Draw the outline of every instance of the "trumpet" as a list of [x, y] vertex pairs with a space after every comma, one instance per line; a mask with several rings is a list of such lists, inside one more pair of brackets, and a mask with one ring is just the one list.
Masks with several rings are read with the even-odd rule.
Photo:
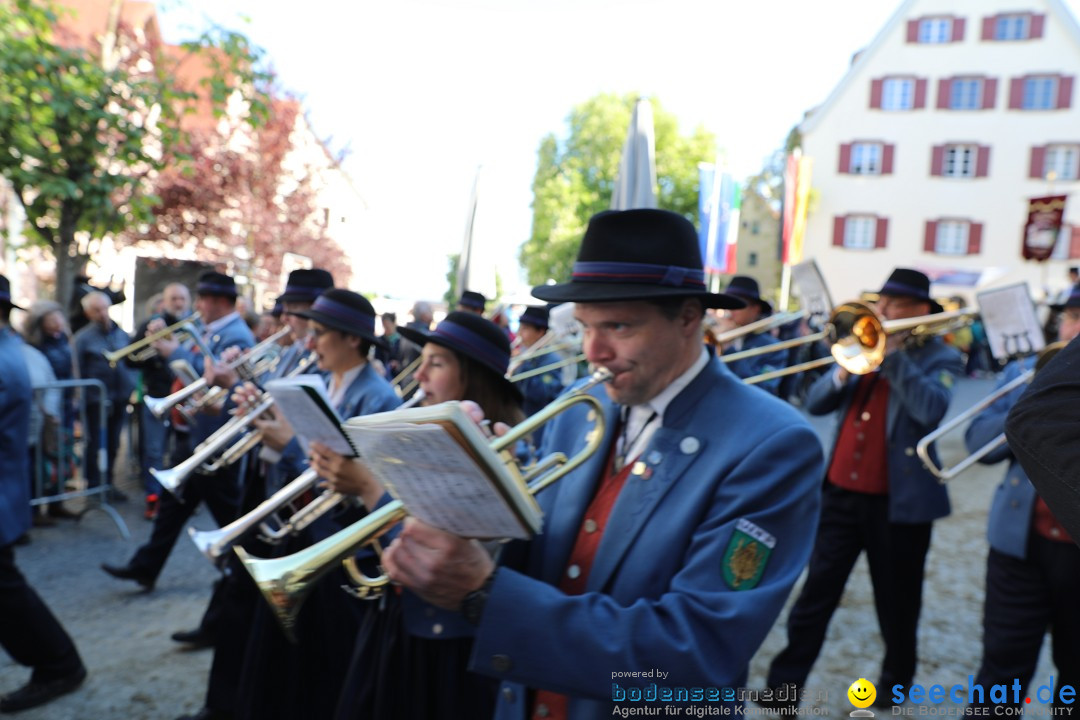
[[1007, 438], [1003, 432], [977, 450], [970, 453], [952, 467], [940, 466], [933, 459], [930, 451], [931, 445], [940, 438], [997, 401], [1017, 389], [1029, 383], [1035, 376], [1067, 343], [1062, 340], [1048, 345], [1038, 352], [1035, 367], [1022, 373], [1016, 378], [994, 391], [971, 407], [940, 426], [920, 440], [916, 447], [917, 454], [929, 472], [935, 476], [943, 484], [955, 477], [1007, 442]]
[[202, 338], [196, 327], [201, 317], [200, 313], [196, 312], [190, 316], [146, 336], [139, 340], [119, 349], [112, 351], [105, 351], [103, 355], [111, 367], [115, 367], [122, 360], [129, 357], [134, 361], [141, 362], [153, 357], [158, 353], [151, 344], [169, 337], [174, 333], [187, 335], [202, 346]]
[[[369, 514], [365, 518], [300, 552], [280, 558], [268, 559], [254, 559], [241, 547], [233, 548], [272, 609], [287, 636], [295, 641], [293, 629], [303, 603], [315, 583], [339, 563], [344, 563], [346, 571], [354, 582], [363, 588], [359, 594], [368, 597], [376, 596], [388, 582], [387, 577], [370, 578], [358, 570], [350, 556], [361, 547], [371, 544], [407, 516], [408, 512], [401, 502], [395, 500]], [[527, 483], [529, 492], [534, 495], [582, 464], [600, 448], [605, 431], [603, 408], [599, 401], [587, 392], [592, 388], [611, 379], [612, 373], [605, 368], [599, 368], [588, 381], [575, 392], [561, 397], [539, 412], [515, 426], [507, 434], [493, 440], [489, 446], [495, 453], [502, 453], [544, 423], [577, 404], [587, 404], [595, 411], [596, 423], [588, 435], [586, 446], [570, 459], [558, 452], [521, 471], [508, 455], [502, 456], [509, 470]]]

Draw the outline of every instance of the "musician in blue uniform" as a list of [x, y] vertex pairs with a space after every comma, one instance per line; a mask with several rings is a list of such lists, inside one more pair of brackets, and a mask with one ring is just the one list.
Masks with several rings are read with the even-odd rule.
[[76, 689], [88, 674], [70, 637], [19, 570], [15, 562], [14, 542], [29, 530], [31, 519], [29, 484], [28, 432], [32, 399], [31, 382], [21, 349], [22, 341], [10, 326], [10, 310], [19, 306], [12, 304], [9, 280], [0, 274], [0, 645], [16, 663], [33, 669], [29, 681], [17, 689], [0, 688], [0, 713], [15, 712], [41, 705]]
[[[1021, 684], [1020, 698], [1026, 697], [1026, 689], [1034, 674], [1046, 632], [1052, 634], [1052, 657], [1056, 666], [1054, 698], [1060, 697], [1057, 688], [1080, 685], [1080, 620], [1076, 612], [1076, 600], [1080, 593], [1080, 549], [1030, 481], [1006, 443], [980, 460], [988, 464], [1009, 460], [1008, 472], [996, 493], [989, 514], [988, 536], [989, 544], [983, 624], [983, 659], [975, 680], [986, 689], [996, 684], [1010, 684], [1017, 678]], [[973, 419], [965, 434], [967, 450], [972, 453], [995, 440], [1005, 431], [1006, 416], [1026, 390], [1023, 384], [997, 400]], [[1080, 290], [1075, 289], [1065, 302], [1054, 307], [1060, 313], [1059, 340], [1069, 342], [1080, 334]], [[997, 387], [1005, 386], [1036, 366], [1036, 355], [1008, 364]]]
[[[808, 557], [817, 512], [822, 449], [807, 422], [783, 402], [743, 383], [703, 347], [704, 308], [738, 309], [743, 301], [707, 291], [695, 227], [680, 215], [655, 209], [599, 213], [591, 219], [569, 283], [535, 288], [532, 294], [548, 302], [574, 301], [588, 361], [612, 370], [614, 379], [591, 392], [604, 405], [605, 428], [600, 452], [539, 495], [545, 529], [529, 543], [508, 547], [498, 567], [482, 546], [410, 519], [382, 557], [389, 576], [444, 612], [475, 626], [471, 670], [502, 681], [494, 717], [603, 719], [647, 686], [712, 688], [705, 702], [716, 705], [728, 702], [721, 689], [745, 686], [749, 662], [772, 625]], [[558, 450], [571, 457], [583, 447], [595, 423], [585, 408], [561, 413], [546, 433], [541, 455]], [[438, 632], [423, 611], [409, 628]], [[652, 679], [615, 677], [615, 673], [664, 671]]]
[[[519, 319], [518, 335], [521, 340], [521, 355], [528, 356], [511, 371], [511, 378], [524, 398], [522, 408], [527, 417], [534, 414], [552, 402], [564, 390], [562, 362], [565, 358], [559, 348], [553, 347], [559, 343], [549, 332], [549, 311], [547, 307], [527, 307]], [[531, 441], [535, 447], [539, 447], [542, 441], [544, 427], [533, 432]], [[547, 338], [542, 346], [536, 347], [543, 338]], [[519, 380], [514, 376], [525, 376]]]
[[486, 306], [487, 298], [479, 292], [468, 290], [462, 292], [455, 310], [472, 313], [483, 316]]
[[[749, 276], [735, 275], [730, 282], [724, 293], [738, 298], [747, 304], [744, 308], [729, 310], [726, 320], [720, 324], [719, 330], [736, 329], [770, 316], [773, 312], [771, 304], [761, 297], [758, 282]], [[786, 357], [785, 351], [758, 355], [729, 362], [727, 367], [739, 377], [744, 379], [783, 367]], [[724, 345], [722, 353], [726, 355], [776, 344], [777, 341], [769, 331], [746, 334]], [[779, 389], [780, 377], [756, 385], [775, 395]]]

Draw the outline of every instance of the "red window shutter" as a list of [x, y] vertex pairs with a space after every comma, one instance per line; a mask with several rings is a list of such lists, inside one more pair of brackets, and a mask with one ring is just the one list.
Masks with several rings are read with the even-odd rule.
[[996, 28], [997, 16], [992, 16], [984, 17], [982, 21], [982, 29], [981, 40], [994, 40]]
[[1029, 170], [1029, 178], [1036, 179], [1042, 179], [1044, 176], [1046, 146], [1032, 146], [1031, 151]]
[[927, 79], [923, 78], [917, 78], [915, 81], [915, 88], [913, 102], [913, 109], [923, 109], [926, 107], [927, 87]]
[[1073, 76], [1059, 76], [1058, 81], [1058, 94], [1057, 109], [1067, 109], [1071, 107], [1071, 103], [1073, 88]]
[[917, 20], [909, 20], [907, 24], [907, 43], [917, 43], [918, 39], [920, 20], [916, 19]]
[[950, 104], [951, 78], [940, 78], [938, 85], [938, 91], [936, 109], [950, 109]]
[[882, 151], [882, 163], [881, 174], [885, 175], [892, 174], [893, 169], [895, 145], [891, 144], [884, 144]]
[[943, 172], [945, 151], [945, 146], [933, 146], [932, 153], [931, 176], [942, 176]]
[[996, 105], [996, 94], [998, 82], [996, 78], [984, 78], [982, 84], [982, 109], [994, 109]]
[[1025, 77], [1011, 78], [1010, 85], [1009, 109], [1022, 109], [1023, 96]]
[[846, 217], [842, 216], [834, 216], [833, 241], [833, 245], [842, 247], [844, 244]]
[[880, 109], [882, 105], [883, 87], [884, 79], [873, 79], [871, 85], [870, 107], [874, 109]]
[[962, 42], [964, 38], [964, 34], [966, 21], [964, 17], [954, 17], [952, 20], [952, 42]]
[[851, 153], [852, 145], [848, 143], [843, 143], [840, 147], [838, 172], [842, 174], [846, 174], [851, 172]]
[[987, 177], [989, 168], [990, 152], [990, 146], [979, 146], [977, 152], [975, 177]]
[[1029, 22], [1029, 39], [1035, 39], [1042, 38], [1044, 34], [1045, 18], [1045, 14], [1031, 14]]
[[1080, 258], [1080, 225], [1073, 225], [1071, 228], [1070, 246], [1069, 257], [1071, 259]]
[[876, 221], [875, 248], [881, 249], [886, 247], [888, 226], [888, 219], [879, 217]]
[[983, 223], [969, 223], [968, 255], [979, 255], [981, 250]]
[[925, 223], [924, 246], [924, 251], [932, 253], [935, 252], [936, 244], [936, 231], [937, 221], [928, 221]]

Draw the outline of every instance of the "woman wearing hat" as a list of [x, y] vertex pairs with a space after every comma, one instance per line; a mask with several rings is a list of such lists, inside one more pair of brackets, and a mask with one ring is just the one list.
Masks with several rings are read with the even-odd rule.
[[[344, 687], [336, 717], [410, 718], [489, 718], [494, 703], [494, 683], [466, 671], [471, 645], [471, 629], [457, 617], [429, 607], [422, 626], [405, 628], [402, 610], [422, 604], [414, 595], [387, 594], [385, 608], [357, 638], [348, 684]], [[432, 331], [408, 328], [399, 329], [405, 338], [423, 347], [416, 375], [426, 405], [467, 400], [477, 403], [489, 420], [514, 425], [524, 419], [519, 391], [504, 377], [510, 361], [510, 342], [498, 326], [478, 315], [456, 310]], [[357, 463], [349, 462], [320, 445], [313, 446], [313, 466], [338, 490], [357, 494], [369, 509], [390, 500], [376, 481]]]

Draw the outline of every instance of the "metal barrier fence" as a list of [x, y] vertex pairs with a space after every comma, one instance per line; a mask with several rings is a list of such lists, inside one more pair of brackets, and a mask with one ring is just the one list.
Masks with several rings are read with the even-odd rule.
[[[99, 510], [109, 515], [123, 539], [131, 538], [126, 523], [109, 501], [112, 486], [108, 474], [107, 440], [108, 424], [108, 402], [105, 385], [95, 378], [49, 382], [33, 388], [34, 416], [39, 427], [31, 427], [31, 445], [33, 496], [30, 506], [35, 507], [77, 498], [85, 498], [89, 500], [80, 515], [92, 510]], [[100, 484], [90, 488], [88, 474], [91, 462], [95, 464]], [[89, 399], [98, 399], [94, 412], [96, 423], [91, 422]], [[96, 437], [89, 437], [94, 424], [97, 428]]]

